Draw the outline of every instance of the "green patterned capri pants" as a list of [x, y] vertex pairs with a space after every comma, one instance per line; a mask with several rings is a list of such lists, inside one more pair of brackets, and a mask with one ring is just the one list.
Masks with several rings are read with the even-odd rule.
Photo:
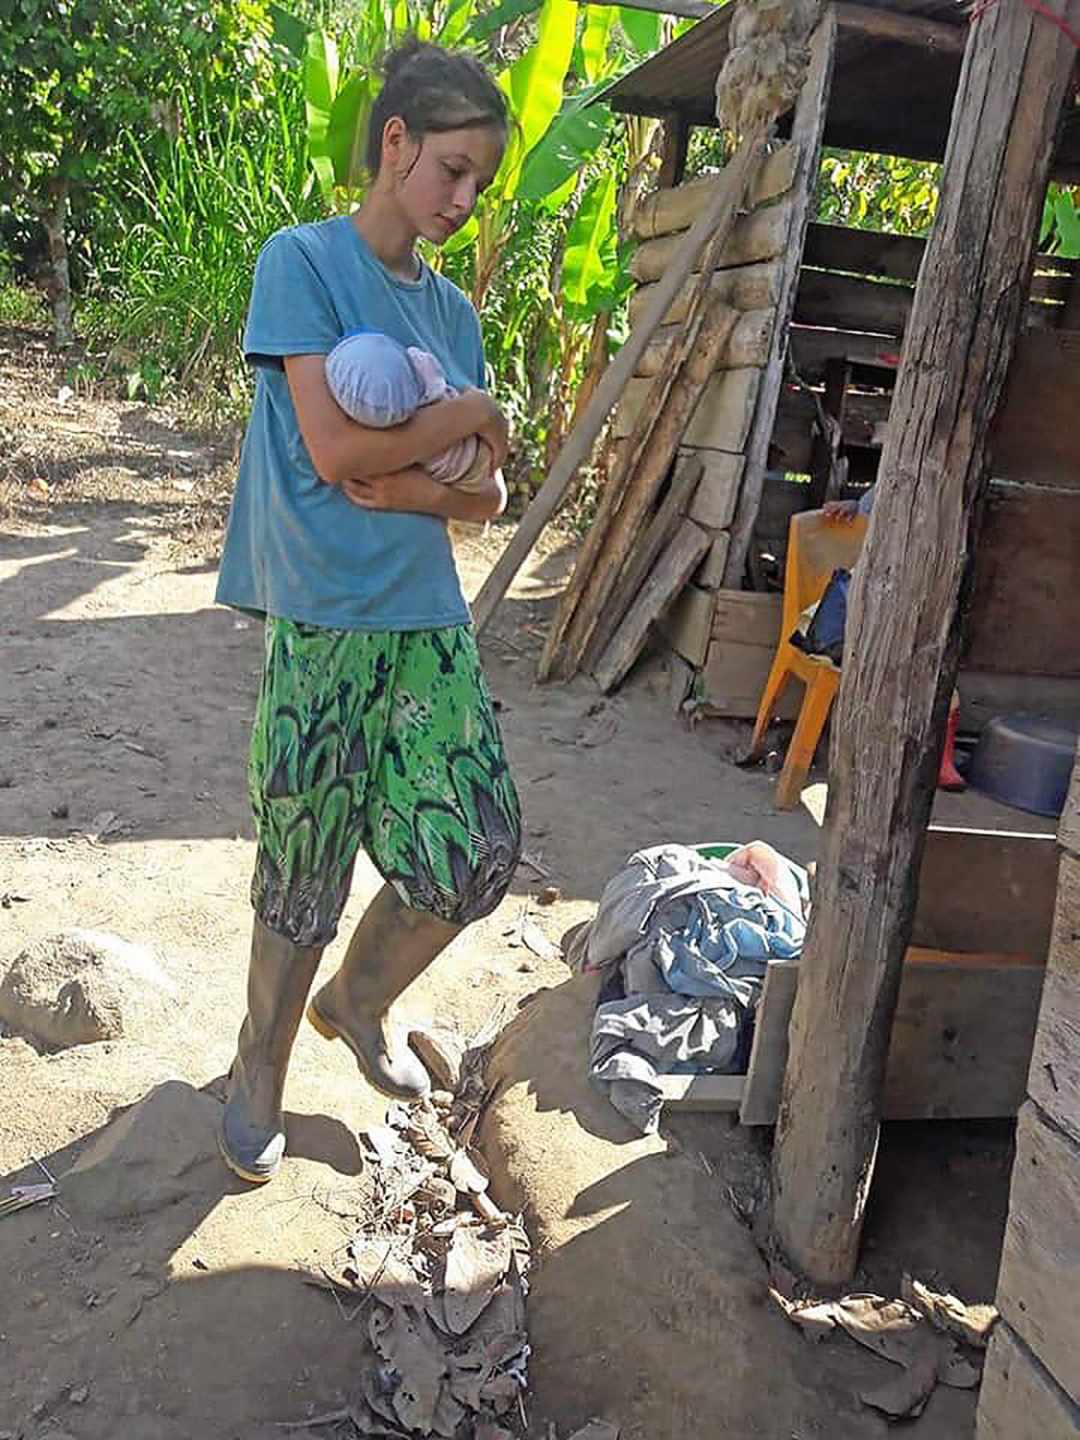
[[322, 946], [333, 940], [349, 890], [356, 855], [361, 846], [406, 905], [463, 925], [491, 913], [509, 888], [521, 850], [520, 810], [471, 625], [407, 632], [333, 630], [268, 617], [264, 674], [252, 739], [248, 781], [259, 843], [251, 897], [257, 915], [269, 928], [301, 946]]

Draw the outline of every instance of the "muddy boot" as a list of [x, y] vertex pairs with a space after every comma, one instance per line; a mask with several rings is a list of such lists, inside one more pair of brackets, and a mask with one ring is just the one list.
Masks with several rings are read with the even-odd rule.
[[345, 1040], [371, 1084], [386, 1096], [407, 1100], [421, 1098], [431, 1087], [425, 1068], [389, 1019], [390, 1005], [454, 938], [461, 928], [432, 915], [406, 907], [391, 886], [385, 885], [370, 905], [353, 936], [340, 970], [313, 998], [307, 1012], [309, 1021], [324, 1038]]
[[218, 1140], [224, 1160], [236, 1174], [253, 1183], [267, 1182], [279, 1169], [285, 1148], [282, 1097], [291, 1050], [323, 949], [298, 946], [272, 931], [255, 918], [248, 978], [248, 1012], [240, 1032], [237, 1054], [230, 1071], [228, 1095]]

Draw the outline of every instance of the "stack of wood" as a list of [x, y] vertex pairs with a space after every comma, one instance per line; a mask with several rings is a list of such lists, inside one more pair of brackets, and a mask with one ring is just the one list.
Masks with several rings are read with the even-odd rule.
[[[672, 304], [624, 390], [613, 421], [615, 456], [611, 479], [548, 638], [539, 676], [568, 678], [582, 668], [591, 671], [605, 691], [618, 686], [641, 651], [654, 625], [668, 616], [681, 594], [703, 590], [710, 593], [722, 586], [732, 524], [763, 373], [774, 343], [783, 261], [792, 221], [792, 188], [798, 166], [798, 147], [788, 142], [761, 158], [748, 185], [742, 210], [712, 258], [707, 252]], [[633, 220], [640, 243], [631, 269], [640, 286], [632, 302], [632, 320], [645, 312], [684, 235], [725, 182], [727, 171], [672, 189], [662, 189], [646, 198]]]

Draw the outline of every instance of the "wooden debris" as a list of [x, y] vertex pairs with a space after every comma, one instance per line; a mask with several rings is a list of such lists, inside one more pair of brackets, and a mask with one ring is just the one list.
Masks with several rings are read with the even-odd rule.
[[646, 347], [699, 259], [706, 282], [693, 286], [686, 319], [696, 341], [696, 324], [705, 307], [709, 278], [735, 221], [748, 184], [757, 170], [764, 143], [760, 133], [748, 134], [724, 171], [711, 202], [684, 237], [666, 274], [657, 283], [655, 291], [628, 339], [602, 377], [582, 417], [574, 427], [548, 477], [520, 523], [510, 544], [490, 573], [472, 608], [476, 629], [482, 632], [547, 522], [564, 497], [579, 468], [587, 458]]
[[709, 535], [691, 521], [684, 520], [659, 560], [593, 672], [597, 682], [605, 693], [614, 689], [626, 675], [643, 648], [651, 628], [663, 615], [682, 590], [712, 544]]

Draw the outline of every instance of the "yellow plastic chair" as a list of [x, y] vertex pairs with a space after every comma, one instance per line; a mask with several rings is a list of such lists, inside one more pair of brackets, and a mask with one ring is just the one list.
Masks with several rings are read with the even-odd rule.
[[869, 521], [861, 515], [848, 522], [830, 520], [819, 510], [794, 515], [790, 522], [782, 612], [781, 638], [760, 703], [751, 744], [751, 756], [761, 755], [765, 732], [779, 700], [792, 677], [804, 682], [805, 693], [777, 787], [776, 804], [779, 809], [792, 809], [798, 802], [839, 684], [840, 672], [825, 660], [806, 655], [789, 642], [805, 609], [820, 599], [835, 568], [852, 569], [858, 558]]

